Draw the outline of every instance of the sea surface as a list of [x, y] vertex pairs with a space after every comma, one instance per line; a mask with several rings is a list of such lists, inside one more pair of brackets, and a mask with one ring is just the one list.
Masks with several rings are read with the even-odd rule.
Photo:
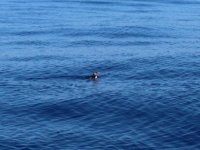
[[[0, 150], [200, 150], [200, 0], [0, 0]], [[95, 71], [99, 71], [101, 75], [99, 79], [94, 81], [87, 78]]]

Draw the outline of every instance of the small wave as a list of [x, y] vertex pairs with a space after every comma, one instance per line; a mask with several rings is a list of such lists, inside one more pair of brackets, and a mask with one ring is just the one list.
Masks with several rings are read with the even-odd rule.
[[49, 31], [38, 31], [34, 30], [32, 31], [24, 31], [12, 32], [11, 35], [24, 36], [32, 36], [39, 35], [50, 34], [53, 32]]
[[125, 6], [126, 8], [129, 7], [152, 7], [155, 6], [149, 3], [141, 3], [141, 1], [136, 2], [134, 1], [125, 1], [121, 2], [117, 1], [119, 2], [115, 1], [96, 1], [98, 0], [93, 1], [89, 0], [91, 1], [86, 0], [88, 1], [75, 1], [77, 2], [81, 2], [79, 3], [84, 4], [88, 6], [89, 5], [96, 6], [96, 7], [100, 5], [112, 7], [121, 6], [121, 7]]
[[153, 29], [155, 28], [150, 28], [139, 26], [121, 26], [123, 27], [107, 28], [102, 28], [90, 30], [74, 29], [68, 30], [70, 29], [61, 29], [64, 31], [61, 31], [62, 35], [68, 37], [80, 37], [93, 36], [106, 38], [110, 39], [114, 39], [131, 38], [147, 38], [147, 37], [156, 39], [157, 38], [173, 38], [173, 36], [168, 34], [168, 33], [163, 32]]
[[155, 44], [155, 42], [145, 41], [136, 41], [132, 42], [132, 41], [127, 42], [123, 42], [119, 41], [121, 42], [108, 41], [104, 41], [90, 40], [80, 40], [82, 41], [77, 41], [71, 42], [68, 44], [66, 45], [74, 47], [80, 47], [95, 46], [126, 46], [124, 47], [129, 46], [144, 46], [151, 45]]
[[25, 40], [27, 41], [23, 41], [9, 42], [2, 43], [5, 45], [22, 45], [26, 46], [31, 45], [41, 46], [45, 46], [50, 44], [50, 42], [36, 40], [32, 41]]
[[199, 1], [195, 1], [185, 0], [178, 1], [180, 0], [170, 0], [170, 3], [175, 4], [186, 5], [184, 4], [193, 5], [199, 5], [200, 3]]
[[30, 80], [47, 80], [58, 79], [73, 80], [71, 81], [76, 80], [80, 80], [89, 79], [89, 76], [86, 76], [82, 75], [84, 76], [78, 75], [51, 75], [49, 76], [37, 77], [33, 76], [35, 77], [20, 77], [21, 79]]
[[57, 60], [61, 61], [65, 60], [69, 60], [69, 58], [64, 56], [60, 56], [46, 55], [41, 56], [43, 55], [38, 55], [40, 56], [26, 57], [16, 57], [8, 59], [8, 61], [24, 62], [27, 62], [32, 61], [30, 62], [35, 61], [40, 61], [53, 60]]

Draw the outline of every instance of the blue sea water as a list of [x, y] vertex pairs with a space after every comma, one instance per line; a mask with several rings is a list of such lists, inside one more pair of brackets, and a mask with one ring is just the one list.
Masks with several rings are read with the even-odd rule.
[[[200, 150], [200, 41], [200, 0], [195, 0], [0, 0], [0, 7], [0, 142], [0, 150]], [[95, 81], [91, 81], [86, 78], [94, 71], [101, 72], [101, 78]]]

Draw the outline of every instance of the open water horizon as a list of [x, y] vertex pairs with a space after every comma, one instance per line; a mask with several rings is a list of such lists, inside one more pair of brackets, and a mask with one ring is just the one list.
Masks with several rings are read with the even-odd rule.
[[[200, 53], [199, 49], [200, 35], [200, 0], [70, 0], [0, 0], [0, 115], [0, 150], [200, 150]], [[94, 71], [101, 72], [101, 78], [95, 81], [91, 81], [85, 78]]]

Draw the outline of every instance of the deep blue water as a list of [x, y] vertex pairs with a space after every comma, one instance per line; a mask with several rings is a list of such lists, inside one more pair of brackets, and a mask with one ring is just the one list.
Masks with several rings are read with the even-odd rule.
[[[0, 7], [0, 142], [0, 150], [200, 150], [200, 145], [200, 11], [200, 0], [195, 0], [0, 0]], [[96, 81], [90, 81], [86, 77], [96, 70], [101, 72], [101, 78]]]

